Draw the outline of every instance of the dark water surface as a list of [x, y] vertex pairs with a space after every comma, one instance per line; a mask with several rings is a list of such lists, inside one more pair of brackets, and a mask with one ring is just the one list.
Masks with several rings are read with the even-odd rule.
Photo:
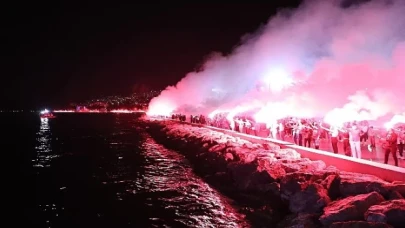
[[240, 214], [233, 209], [228, 200], [194, 174], [190, 166], [183, 156], [156, 143], [140, 125], [138, 117], [134, 114], [59, 114], [56, 119], [42, 120], [35, 114], [3, 114], [2, 123], [3, 132], [7, 129], [8, 135], [2, 140], [3, 148], [8, 147], [13, 156], [13, 178], [9, 185], [13, 193], [11, 198], [15, 201], [11, 203], [9, 212], [16, 219], [13, 224], [24, 224], [33, 227], [244, 227], [248, 226]]

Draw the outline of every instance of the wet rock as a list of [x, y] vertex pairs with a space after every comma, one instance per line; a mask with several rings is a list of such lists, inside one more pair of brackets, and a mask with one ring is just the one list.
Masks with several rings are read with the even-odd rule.
[[[296, 164], [304, 161], [305, 160], [301, 158], [301, 159], [294, 160], [284, 159], [279, 159], [277, 160], [281, 163], [288, 164]], [[274, 155], [275, 157], [275, 154]]]
[[224, 144], [218, 144], [216, 145], [215, 145], [210, 148], [209, 147], [209, 152], [222, 152], [226, 147], [226, 145]]
[[199, 139], [203, 142], [202, 143], [211, 145], [216, 144], [216, 141], [213, 139], [215, 138], [209, 135], [204, 135]]
[[396, 191], [399, 193], [405, 198], [405, 183], [400, 181], [395, 181], [390, 184], [386, 186], [389, 190]]
[[388, 184], [376, 182], [373, 183], [371, 183], [366, 186], [366, 192], [372, 192], [374, 191], [379, 193], [387, 199], [391, 191], [389, 189]]
[[300, 213], [298, 214], [292, 214], [285, 217], [281, 222], [277, 224], [277, 228], [294, 228], [319, 227], [320, 225], [318, 219], [319, 216], [315, 215], [317, 214]]
[[275, 155], [277, 159], [284, 159], [293, 160], [297, 160], [301, 159], [301, 155], [296, 151], [292, 149], [277, 149], [279, 150], [275, 150]]
[[[269, 193], [270, 196], [278, 198], [280, 198], [280, 184], [276, 182], [271, 183], [265, 184], [262, 187], [264, 188], [260, 191], [263, 192]], [[275, 198], [272, 198], [272, 199], [273, 200]]]
[[225, 172], [227, 169], [227, 165], [228, 163], [223, 155], [212, 152], [209, 152], [205, 153], [199, 154], [198, 160], [200, 161], [197, 166], [200, 170], [204, 170], [208, 175], [212, 175], [217, 172]]
[[388, 196], [388, 200], [404, 199], [404, 198], [399, 192], [395, 191], [390, 191], [389, 195]]
[[256, 149], [255, 145], [249, 142], [246, 142], [242, 144], [242, 148], [255, 149]]
[[241, 159], [237, 153], [235, 148], [230, 147], [226, 148], [223, 154], [225, 157], [230, 156], [226, 154], [228, 153], [232, 154], [233, 160], [229, 160], [229, 162], [236, 161], [241, 162]]
[[371, 175], [367, 175], [363, 174], [361, 175], [354, 173], [344, 172], [340, 172], [341, 183], [340, 186], [340, 193], [344, 196], [350, 196], [368, 193], [375, 191], [385, 196], [388, 194], [388, 187], [389, 183], [382, 180], [381, 179]]
[[326, 164], [322, 161], [318, 160], [320, 161], [305, 161], [297, 163], [300, 167], [302, 172], [303, 171], [309, 171], [307, 172], [319, 171], [324, 170], [326, 168]]
[[234, 159], [234, 158], [233, 154], [228, 152], [229, 153], [226, 153], [225, 157], [226, 161], [233, 161]]
[[340, 169], [339, 171], [335, 166], [327, 166], [324, 171], [329, 173], [333, 173], [336, 174], [340, 173]]
[[212, 147], [212, 145], [208, 143], [204, 143], [202, 146], [202, 147], [207, 149], [211, 147]]
[[275, 182], [285, 175], [285, 171], [276, 167], [268, 170], [266, 169], [262, 169], [255, 163], [251, 163], [233, 162], [228, 164], [227, 168], [231, 176], [234, 181], [235, 186], [240, 190], [245, 191], [266, 191], [267, 185]]
[[297, 172], [301, 170], [301, 166], [299, 164], [295, 163], [283, 163], [281, 164], [282, 168], [287, 172], [285, 173], [293, 173]]
[[272, 168], [267, 168], [263, 169], [263, 167], [259, 166], [256, 168], [260, 171], [264, 171], [268, 174], [270, 178], [270, 182], [279, 181], [286, 175], [286, 171], [283, 168], [280, 163], [273, 163], [271, 167]]
[[341, 193], [340, 192], [340, 184], [341, 180], [339, 175], [337, 174], [333, 175], [330, 175], [325, 178], [322, 182], [322, 186], [323, 185], [325, 189], [327, 189], [328, 195], [332, 201], [340, 197]]
[[275, 156], [274, 152], [267, 150], [262, 149], [258, 149], [257, 151], [256, 149], [256, 154], [258, 158], [263, 157], [275, 157]]
[[362, 221], [350, 221], [348, 222], [337, 222], [330, 225], [329, 228], [391, 228], [393, 227], [385, 223], [378, 223]]
[[280, 149], [280, 146], [277, 145], [272, 143], [263, 143], [262, 145], [264, 149], [272, 151], [275, 151]]
[[240, 161], [244, 162], [245, 163], [249, 163], [253, 162], [256, 158], [256, 156], [254, 152], [249, 150], [245, 150], [247, 149], [243, 150], [238, 150], [236, 151], [237, 155], [240, 159]]
[[320, 221], [323, 225], [328, 226], [335, 222], [342, 222], [349, 221], [364, 220], [364, 214], [370, 207], [374, 205], [379, 204], [385, 200], [380, 194], [376, 192], [371, 193], [363, 194], [349, 197], [339, 200], [333, 202], [324, 208], [324, 214], [320, 217]]
[[228, 164], [227, 168], [230, 175], [233, 181], [235, 186], [240, 190], [244, 191], [248, 189], [251, 184], [251, 177], [253, 173], [257, 172], [257, 165], [253, 164], [254, 163], [247, 164], [239, 162], [233, 162]]
[[273, 167], [273, 163], [274, 165], [278, 160], [272, 156], [267, 156], [269, 157], [261, 157], [257, 159], [257, 163], [260, 168], [264, 170], [267, 170], [272, 168]]
[[373, 222], [385, 222], [393, 226], [394, 227], [404, 227], [405, 225], [405, 202], [404, 198], [399, 200], [394, 200], [382, 202], [382, 203], [378, 205], [374, 205], [369, 208], [365, 214], [365, 217], [366, 221]]
[[272, 187], [275, 187], [275, 185], [270, 185], [276, 181], [273, 176], [270, 175], [269, 172], [265, 171], [256, 171], [250, 175], [248, 183], [246, 183], [246, 190], [250, 191], [267, 192], [269, 189], [270, 191]]
[[289, 201], [290, 197], [296, 193], [304, 190], [308, 187], [309, 183], [309, 181], [311, 178], [311, 174], [301, 173], [293, 173], [285, 175], [281, 180], [280, 183], [280, 188], [281, 196], [284, 200]]
[[233, 141], [230, 141], [230, 140], [226, 142], [226, 146], [229, 147], [238, 148], [240, 145], [237, 143]]
[[297, 192], [290, 197], [289, 202], [289, 208], [291, 212], [296, 213], [306, 212], [307, 213], [317, 213], [321, 212], [324, 207], [328, 205], [331, 201], [327, 193], [327, 190], [322, 187], [321, 185], [313, 183], [308, 186], [305, 190]]

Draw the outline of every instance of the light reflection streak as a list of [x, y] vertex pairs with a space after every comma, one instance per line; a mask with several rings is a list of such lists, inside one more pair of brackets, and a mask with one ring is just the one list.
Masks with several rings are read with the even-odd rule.
[[41, 118], [41, 121], [39, 130], [37, 133], [37, 145], [35, 149], [37, 153], [36, 159], [33, 160], [33, 166], [36, 167], [49, 167], [50, 165], [50, 161], [54, 158], [58, 156], [52, 153], [52, 148], [51, 143], [52, 135], [49, 123], [49, 119], [47, 118]]
[[137, 191], [132, 191], [133, 193], [142, 192], [159, 192], [163, 196], [158, 199], [166, 203], [165, 209], [175, 210], [175, 214], [179, 217], [177, 221], [182, 223], [187, 226], [198, 227], [239, 227], [240, 224], [235, 223], [238, 217], [230, 206], [220, 198], [220, 194], [214, 190], [207, 184], [194, 175], [192, 168], [184, 165], [184, 157], [175, 152], [170, 151], [158, 144], [148, 136], [142, 146], [147, 162], [142, 180], [136, 183]]

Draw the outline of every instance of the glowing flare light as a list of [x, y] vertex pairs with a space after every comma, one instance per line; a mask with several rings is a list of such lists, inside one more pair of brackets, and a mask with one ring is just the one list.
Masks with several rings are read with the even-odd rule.
[[155, 103], [154, 105], [150, 106], [148, 112], [147, 110], [147, 115], [150, 116], [170, 116], [175, 109], [176, 108], [168, 103], [163, 103], [163, 102], [161, 103]]
[[109, 111], [112, 113], [137, 113], [144, 112], [146, 111], [140, 110], [136, 110], [120, 109], [117, 109]]
[[40, 112], [41, 115], [46, 114], [50, 113], [48, 112], [50, 111], [46, 109]]
[[384, 124], [384, 126], [386, 129], [390, 129], [394, 127], [395, 125], [400, 123], [405, 124], [405, 115], [396, 115], [394, 116], [393, 116], [391, 120], [388, 122]]
[[132, 113], [135, 111], [124, 109], [115, 109], [117, 110], [112, 110], [109, 112], [114, 113]]
[[76, 111], [73, 110], [54, 110], [55, 113], [72, 113]]
[[285, 71], [281, 69], [276, 68], [271, 70], [270, 70], [263, 80], [268, 88], [269, 89], [274, 92], [279, 92], [288, 87], [292, 86], [294, 81], [293, 80]]

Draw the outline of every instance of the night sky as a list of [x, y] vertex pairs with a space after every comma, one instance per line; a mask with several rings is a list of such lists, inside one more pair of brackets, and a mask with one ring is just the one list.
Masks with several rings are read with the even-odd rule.
[[186, 73], [195, 69], [210, 52], [215, 51], [229, 53], [244, 34], [253, 32], [282, 6], [297, 6], [300, 1], [296, 1], [282, 1], [278, 4], [216, 4], [150, 5], [41, 5], [37, 3], [30, 5], [20, 5], [10, 8], [11, 15], [8, 19], [5, 34], [8, 42], [6, 46], [10, 53], [8, 60], [12, 60], [9, 73], [3, 76], [1, 86], [2, 96], [0, 108], [37, 108], [47, 106], [65, 104], [69, 102], [113, 94], [129, 94], [135, 85], [144, 84], [157, 89], [161, 89], [180, 80]]

